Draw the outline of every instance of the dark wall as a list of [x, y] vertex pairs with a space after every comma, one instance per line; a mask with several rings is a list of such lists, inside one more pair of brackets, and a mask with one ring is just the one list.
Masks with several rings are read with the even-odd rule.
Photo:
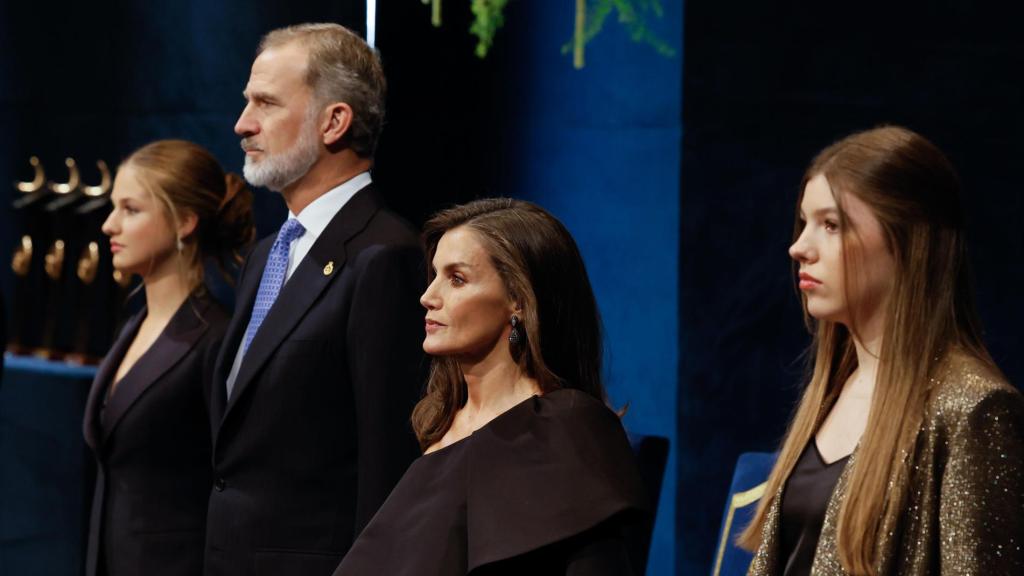
[[430, 24], [430, 7], [418, 2], [378, 2], [377, 41], [387, 75], [389, 92], [386, 125], [379, 148], [374, 177], [390, 193], [392, 202], [414, 223], [419, 224], [441, 207], [496, 193], [495, 176], [502, 164], [502, 156], [497, 152], [504, 136], [496, 126], [501, 113], [494, 100], [504, 73], [500, 53], [482, 61], [474, 55], [475, 38], [468, 33], [471, 15], [467, 3], [452, 1], [443, 3], [443, 26], [437, 28]]
[[961, 1], [878, 5], [744, 2], [737, 4], [694, 0], [686, 3], [684, 84], [681, 248], [680, 531], [679, 574], [702, 574], [708, 572], [727, 487], [737, 454], [753, 450], [774, 450], [799, 393], [803, 366], [800, 354], [808, 343], [786, 250], [791, 239], [795, 203], [803, 170], [817, 151], [846, 134], [885, 123], [902, 124], [925, 135], [948, 153], [962, 178], [980, 310], [989, 347], [1011, 382], [1024, 384], [1024, 338], [1018, 329], [1024, 316], [1020, 262], [1024, 261], [1023, 200], [1017, 167], [1024, 148], [1018, 136], [1024, 126], [1024, 44], [1018, 31], [1022, 13], [1006, 4]]

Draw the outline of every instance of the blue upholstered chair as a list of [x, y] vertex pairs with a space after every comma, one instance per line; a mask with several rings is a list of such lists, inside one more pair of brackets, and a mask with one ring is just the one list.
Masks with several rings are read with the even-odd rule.
[[744, 453], [738, 458], [722, 518], [721, 528], [711, 576], [745, 576], [753, 555], [735, 545], [736, 538], [752, 518], [758, 502], [764, 493], [766, 480], [776, 459], [777, 453]]
[[643, 483], [650, 499], [652, 513], [649, 521], [626, 535], [626, 541], [635, 574], [642, 575], [646, 573], [646, 568], [655, 518], [654, 512], [658, 509], [661, 486], [668, 457], [669, 443], [668, 439], [660, 436], [648, 436], [629, 433], [629, 439], [635, 455]]

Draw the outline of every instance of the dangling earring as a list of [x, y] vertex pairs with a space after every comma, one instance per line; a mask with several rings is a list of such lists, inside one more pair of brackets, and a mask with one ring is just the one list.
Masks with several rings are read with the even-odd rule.
[[519, 327], [520, 321], [516, 315], [512, 315], [510, 320], [511, 328], [508, 338], [509, 344], [512, 346], [516, 346], [522, 341], [522, 334]]
[[182, 239], [179, 237], [177, 240], [176, 244], [176, 248], [179, 253], [183, 252], [184, 246]]

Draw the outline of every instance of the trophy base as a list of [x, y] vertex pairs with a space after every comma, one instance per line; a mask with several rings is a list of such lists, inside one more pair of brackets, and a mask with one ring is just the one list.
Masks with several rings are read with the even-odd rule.
[[13, 356], [33, 356], [33, 348], [27, 347], [15, 342], [11, 342], [7, 344], [6, 351], [9, 354]]
[[30, 351], [30, 355], [37, 358], [54, 361], [62, 361], [65, 355], [59, 351], [47, 348], [36, 348]]
[[102, 358], [97, 357], [82, 353], [70, 353], [63, 357], [64, 362], [70, 364], [86, 366], [95, 366], [100, 364]]
[[6, 348], [6, 353], [11, 356], [32, 357], [44, 360], [64, 362], [71, 365], [86, 366], [98, 366], [102, 361], [102, 357], [95, 356], [83, 353], [67, 353], [45, 348], [31, 348], [15, 343], [9, 343]]

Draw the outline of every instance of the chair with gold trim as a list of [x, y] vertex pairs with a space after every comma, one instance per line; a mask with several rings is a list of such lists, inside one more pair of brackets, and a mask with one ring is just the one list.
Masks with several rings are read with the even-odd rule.
[[752, 519], [757, 503], [764, 493], [766, 480], [776, 459], [777, 453], [758, 453], [752, 452], [742, 454], [738, 458], [724, 512], [713, 567], [712, 576], [740, 576], [745, 575], [752, 559], [752, 554], [736, 546], [735, 542], [738, 535]]

